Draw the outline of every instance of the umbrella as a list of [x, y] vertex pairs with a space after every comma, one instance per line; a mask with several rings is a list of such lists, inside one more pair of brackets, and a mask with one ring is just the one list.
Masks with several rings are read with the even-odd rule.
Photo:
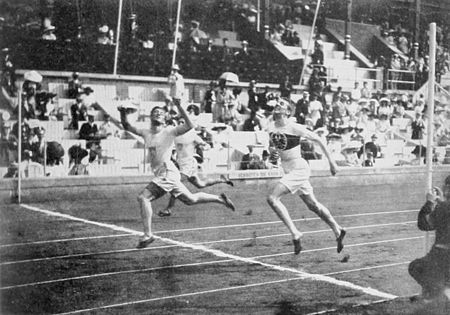
[[229, 72], [225, 72], [218, 78], [221, 79], [232, 82], [239, 83], [239, 79], [237, 75], [235, 73]]

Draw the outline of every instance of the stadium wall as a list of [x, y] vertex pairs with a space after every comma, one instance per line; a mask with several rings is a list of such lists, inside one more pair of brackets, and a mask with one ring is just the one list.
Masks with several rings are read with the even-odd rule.
[[[425, 200], [426, 184], [426, 167], [410, 167], [378, 169], [374, 168], [352, 169], [343, 169], [334, 177], [327, 171], [313, 171], [311, 182], [320, 201], [334, 209], [348, 205], [349, 199], [356, 207], [362, 203], [367, 202], [373, 210], [383, 211], [384, 208], [398, 203], [399, 209], [414, 209], [420, 207]], [[106, 177], [92, 177], [86, 176], [58, 178], [50, 178], [24, 179], [21, 184], [22, 188], [22, 203], [57, 202], [63, 201], [74, 202], [81, 199], [97, 200], [133, 197], [151, 181], [151, 176], [140, 176]], [[256, 179], [252, 171], [252, 178], [235, 179], [235, 188], [226, 188], [230, 195], [253, 194], [264, 196], [269, 191], [271, 185], [278, 179], [269, 176]], [[0, 182], [0, 203], [5, 204], [17, 203], [17, 179], [5, 179]], [[433, 186], [442, 187], [445, 177], [450, 175], [450, 166], [444, 165], [434, 167], [433, 174]], [[224, 185], [216, 185], [203, 190], [213, 193], [223, 192]], [[189, 189], [195, 190], [189, 185]]]

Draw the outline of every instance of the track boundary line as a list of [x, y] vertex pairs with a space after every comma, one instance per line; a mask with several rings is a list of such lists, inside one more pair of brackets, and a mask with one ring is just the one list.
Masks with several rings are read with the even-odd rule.
[[[34, 262], [55, 260], [58, 259], [63, 259], [79, 257], [99, 255], [107, 255], [111, 254], [131, 252], [135, 251], [139, 251], [139, 249], [133, 248], [131, 249], [115, 250], [109, 251], [85, 253], [55, 256], [45, 257], [15, 261], [0, 262], [0, 266], [10, 265], [14, 264]], [[195, 245], [206, 245], [231, 242], [249, 241], [255, 239], [262, 239], [280, 237], [288, 236], [291, 234], [285, 233], [281, 234], [277, 234], [253, 237], [234, 239], [222, 240], [199, 242], [189, 243]], [[372, 227], [380, 227], [385, 226], [400, 225], [415, 224], [417, 221], [407, 221], [403, 222], [385, 223], [373, 225], [367, 225], [351, 227], [346, 227], [347, 230], [360, 229]], [[150, 250], [179, 247], [177, 245], [167, 245], [163, 246], [158, 246], [150, 247], [143, 250]], [[304, 234], [311, 234], [329, 232], [329, 229], [320, 230], [301, 232]], [[156, 232], [155, 235], [159, 235]], [[127, 235], [133, 235], [132, 233]]]
[[[385, 298], [395, 298], [395, 295], [372, 288], [368, 287], [363, 287], [347, 281], [340, 280], [327, 276], [308, 273], [292, 268], [284, 267], [272, 264], [265, 263], [257, 260], [226, 253], [219, 250], [211, 249], [201, 245], [194, 245], [158, 236], [154, 236], [160, 240], [186, 248], [206, 252], [220, 257], [232, 259], [250, 264], [255, 264], [266, 267], [273, 270], [284, 272], [297, 274], [300, 278], [309, 279], [316, 281], [320, 281], [344, 287], [365, 293], [369, 295]], [[108, 224], [80, 218], [65, 214], [42, 209], [27, 205], [21, 205], [25, 208], [37, 212], [44, 213], [50, 216], [69, 218], [76, 221], [112, 229], [116, 231], [128, 232], [134, 234], [139, 235], [143, 234], [141, 232], [112, 224]]]
[[[31, 286], [56, 283], [60, 282], [94, 278], [133, 273], [148, 272], [156, 271], [160, 270], [173, 269], [187, 267], [199, 266], [232, 262], [232, 259], [225, 259], [223, 260], [218, 260], [202, 262], [183, 264], [168, 266], [153, 267], [149, 268], [126, 270], [123, 271], [107, 272], [97, 274], [63, 278], [51, 280], [28, 283], [4, 287], [0, 287], [0, 290], [7, 290]], [[418, 236], [416, 237], [404, 238], [363, 243], [351, 244], [345, 246], [347, 247], [357, 247], [376, 244], [406, 241], [419, 239], [423, 239], [425, 236]], [[247, 258], [255, 259], [268, 258], [292, 255], [292, 252], [287, 252], [285, 253], [280, 253], [274, 254], [253, 256]], [[302, 254], [330, 250], [334, 250], [336, 247], [328, 247], [324, 248], [320, 248], [307, 250], [302, 251]], [[329, 275], [366, 270], [365, 266], [364, 268], [355, 269], [339, 272], [327, 273], [323, 275]], [[370, 269], [376, 269], [375, 268], [369, 268]]]

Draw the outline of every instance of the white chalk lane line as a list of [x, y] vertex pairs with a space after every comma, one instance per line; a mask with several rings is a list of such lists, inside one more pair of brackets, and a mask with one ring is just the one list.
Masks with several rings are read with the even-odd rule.
[[[96, 252], [92, 252], [73, 254], [28, 259], [13, 261], [0, 262], [0, 266], [43, 261], [48, 261], [60, 259], [74, 258], [92, 256], [116, 254], [131, 252], [142, 250], [153, 250], [178, 247], [176, 245], [167, 245], [163, 246], [154, 246], [144, 249], [136, 249], [136, 248]], [[249, 241], [256, 239], [262, 239], [291, 236], [287, 232], [282, 234], [266, 235], [243, 238], [220, 240], [198, 242], [190, 243], [196, 245], [210, 245], [222, 243]], [[416, 221], [406, 221], [404, 222], [394, 222], [381, 224], [350, 227], [345, 227], [348, 230], [375, 228], [386, 226], [405, 225], [416, 224]], [[331, 231], [328, 229], [324, 229], [322, 230], [309, 231], [301, 232], [305, 234], [325, 233]], [[155, 233], [157, 236], [159, 233]]]
[[[265, 263], [257, 260], [226, 253], [219, 250], [211, 249], [201, 245], [195, 245], [157, 236], [154, 237], [161, 240], [184, 248], [188, 248], [205, 252], [215, 255], [218, 257], [231, 259], [250, 264], [254, 264], [266, 267], [270, 269], [288, 273], [293, 273], [299, 276], [300, 278], [324, 282], [344, 287], [362, 292], [366, 294], [383, 298], [395, 298], [396, 296], [386, 292], [383, 292], [373, 288], [360, 286], [347, 281], [340, 280], [327, 276], [303, 272], [293, 268], [284, 267], [272, 264]], [[25, 205], [21, 206], [25, 208], [37, 212], [43, 213], [52, 216], [61, 217], [88, 224], [94, 225], [111, 229], [115, 231], [127, 232], [133, 234], [140, 235], [141, 233], [137, 231], [116, 225], [87, 220], [69, 215], [46, 210], [31, 206]]]
[[[33, 286], [57, 283], [61, 282], [78, 280], [96, 278], [128, 274], [147, 272], [188, 267], [192, 267], [215, 264], [232, 262], [235, 260], [229, 259], [225, 259], [221, 260], [217, 260], [202, 262], [190, 263], [167, 266], [156, 267], [136, 269], [102, 273], [87, 275], [64, 278], [22, 284], [10, 286], [0, 287], [0, 290], [7, 290]], [[346, 245], [347, 248], [357, 247], [387, 243], [400, 242], [423, 239], [425, 236], [415, 236], [417, 237], [402, 238], [353, 244]], [[248, 258], [255, 259], [271, 258], [292, 255], [291, 251], [283, 253], [271, 254], [254, 256]], [[321, 248], [306, 250], [302, 250], [302, 255], [309, 253], [332, 250], [335, 250], [335, 247], [327, 247], [325, 248]], [[331, 275], [366, 270], [365, 266], [364, 268], [355, 269], [324, 274], [325, 275]]]

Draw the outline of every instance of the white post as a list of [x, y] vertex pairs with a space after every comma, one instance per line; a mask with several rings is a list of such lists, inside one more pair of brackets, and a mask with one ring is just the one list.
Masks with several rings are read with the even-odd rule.
[[[427, 192], [431, 192], [432, 188], [432, 165], [433, 147], [434, 123], [433, 125], [434, 117], [434, 108], [435, 86], [435, 72], [436, 50], [436, 23], [431, 23], [429, 31], [429, 70], [428, 93], [428, 113], [427, 136], [426, 166], [427, 171], [426, 188]], [[430, 246], [429, 238], [429, 234], [427, 231], [425, 241], [425, 252], [427, 252]]]
[[122, 8], [123, 4], [123, 0], [119, 0], [119, 4], [118, 19], [116, 33], [117, 34], [116, 39], [115, 55], [114, 59], [114, 63], [113, 74], [116, 75], [117, 75], [118, 58], [119, 52], [120, 35], [121, 25]]
[[18, 123], [17, 121], [18, 127], [18, 155], [17, 153], [18, 159], [18, 184], [17, 189], [18, 203], [21, 204], [21, 179], [22, 181], [21, 174], [21, 162], [22, 156], [21, 152], [22, 148], [22, 125], [21, 127], [22, 121], [22, 89], [19, 89], [18, 94]]
[[307, 65], [307, 59], [309, 55], [311, 50], [310, 47], [312, 39], [314, 35], [315, 26], [318, 14], [319, 8], [320, 8], [321, 0], [318, 0], [316, 8], [312, 26], [311, 33], [309, 38], [308, 43], [306, 54], [304, 59], [304, 63], [302, 69], [300, 78], [299, 85], [302, 85], [302, 82], [304, 74], [305, 69]]
[[257, 28], [257, 32], [260, 32], [261, 16], [260, 12], [261, 0], [257, 0], [257, 26], [256, 24]]
[[178, 4], [176, 21], [175, 34], [175, 39], [173, 51], [172, 62], [172, 66], [175, 64], [176, 60], [176, 54], [178, 42], [178, 32], [180, 20], [181, 4], [182, 0], [178, 0]]

